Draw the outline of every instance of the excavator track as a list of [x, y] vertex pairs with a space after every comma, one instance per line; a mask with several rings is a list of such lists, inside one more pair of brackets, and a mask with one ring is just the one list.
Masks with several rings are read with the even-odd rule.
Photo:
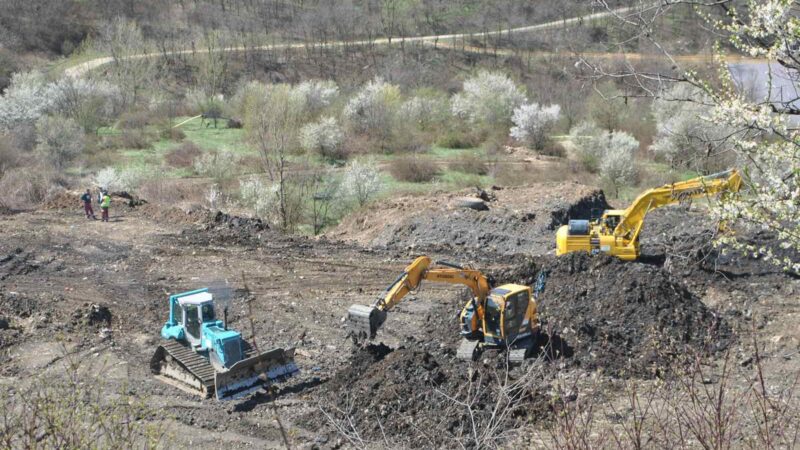
[[158, 347], [150, 362], [151, 370], [158, 378], [167, 383], [193, 394], [200, 395], [207, 398], [214, 394], [215, 386], [215, 370], [209, 361], [198, 354], [190, 348], [175, 340], [164, 340]]

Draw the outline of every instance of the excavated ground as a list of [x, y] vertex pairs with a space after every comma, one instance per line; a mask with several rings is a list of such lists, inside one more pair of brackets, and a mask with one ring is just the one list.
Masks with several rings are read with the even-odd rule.
[[370, 208], [345, 220], [340, 226], [327, 234], [331, 237], [355, 242], [371, 248], [396, 249], [430, 252], [435, 251], [456, 253], [463, 258], [489, 253], [497, 255], [542, 254], [552, 250], [554, 229], [572, 218], [589, 218], [592, 209], [607, 209], [608, 205], [602, 191], [574, 183], [543, 183], [530, 187], [492, 188], [482, 194], [486, 210], [481, 211], [460, 206], [462, 198], [480, 198], [475, 190], [430, 197], [410, 196], [398, 198]]
[[[13, 386], [38, 374], [60, 375], [65, 357], [104, 362], [109, 383], [136, 395], [157, 411], [153, 419], [168, 426], [171, 447], [271, 447], [283, 445], [276, 410], [294, 446], [327, 448], [352, 447], [453, 447], [516, 446], [530, 430], [548, 424], [559, 402], [575, 398], [556, 394], [558, 380], [590, 374], [611, 379], [669, 377], [667, 369], [689, 352], [716, 358], [729, 351], [742, 365], [753, 358], [739, 338], [741, 331], [753, 331], [764, 343], [763, 356], [772, 375], [790, 379], [798, 373], [800, 280], [753, 258], [710, 248], [707, 239], [714, 229], [701, 210], [665, 209], [652, 212], [643, 234], [644, 259], [634, 263], [578, 255], [556, 258], [551, 255], [555, 224], [605, 202], [599, 193], [573, 185], [548, 185], [498, 190], [487, 212], [439, 205], [442, 200], [418, 198], [413, 209], [406, 200], [395, 203], [397, 215], [375, 220], [395, 210], [385, 204], [367, 215], [356, 230], [346, 223], [321, 240], [283, 236], [260, 222], [197, 209], [160, 208], [156, 205], [116, 206], [109, 224], [83, 219], [74, 193], [53, 198], [46, 209], [34, 212], [5, 211], [0, 216], [0, 386]], [[147, 365], [166, 315], [167, 294], [226, 280], [237, 289], [230, 317], [231, 326], [257, 338], [260, 346], [296, 346], [301, 375], [282, 385], [275, 397], [262, 393], [226, 404], [199, 399], [152, 379]], [[368, 346], [353, 346], [342, 319], [351, 303], [369, 304], [420, 253], [485, 269], [500, 282], [533, 282], [543, 269], [549, 276], [539, 300], [547, 347], [539, 359], [508, 368], [502, 353], [490, 352], [471, 365], [456, 360], [458, 311], [466, 298], [463, 288], [427, 284], [392, 311], [377, 340]], [[448, 225], [469, 235], [469, 243], [458, 243]], [[497, 245], [469, 249], [478, 236]], [[751, 239], [771, 243], [775, 239], [759, 233]], [[246, 298], [252, 297], [252, 316], [248, 312]], [[523, 245], [508, 238], [520, 233]], [[127, 205], [121, 196], [114, 205]]]

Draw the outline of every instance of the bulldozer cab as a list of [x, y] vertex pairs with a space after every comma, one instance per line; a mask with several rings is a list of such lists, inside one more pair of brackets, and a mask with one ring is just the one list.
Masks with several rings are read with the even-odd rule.
[[531, 300], [531, 290], [528, 286], [508, 284], [493, 289], [487, 298], [484, 319], [484, 340], [496, 344], [513, 342], [518, 339], [525, 338], [531, 334], [532, 322], [535, 318], [535, 305]]
[[216, 321], [213, 304], [213, 298], [211, 294], [207, 292], [199, 293], [179, 298], [178, 303], [182, 311], [182, 324], [185, 331], [186, 339], [193, 345], [199, 345], [202, 337], [202, 324]]

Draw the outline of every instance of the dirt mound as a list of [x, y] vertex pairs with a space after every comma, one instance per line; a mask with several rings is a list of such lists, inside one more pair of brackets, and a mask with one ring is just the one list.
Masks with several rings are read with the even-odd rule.
[[406, 196], [387, 201], [348, 219], [327, 235], [338, 239], [355, 241], [370, 247], [397, 249], [425, 248], [427, 252], [455, 250], [468, 254], [490, 253], [504, 255], [523, 254], [545, 254], [554, 248], [553, 229], [571, 218], [588, 217], [592, 208], [608, 208], [604, 194], [600, 191], [574, 183], [542, 183], [533, 186], [509, 188], [493, 188], [487, 211], [482, 211], [463, 206], [465, 195], [477, 199], [481, 198], [473, 191], [465, 191], [452, 194], [437, 194], [423, 197]]
[[148, 203], [136, 208], [142, 215], [157, 222], [175, 224], [194, 224], [207, 220], [208, 214], [206, 210], [183, 209], [173, 206], [166, 206]]
[[48, 195], [42, 205], [43, 209], [53, 210], [68, 209], [77, 209], [81, 208], [80, 194], [68, 191], [58, 191], [58, 192]]
[[688, 347], [699, 352], [715, 352], [727, 347], [732, 337], [731, 329], [723, 318], [708, 308], [682, 284], [673, 279], [668, 272], [656, 266], [633, 262], [626, 262], [607, 256], [590, 256], [585, 253], [573, 253], [566, 256], [528, 263], [497, 276], [505, 281], [512, 279], [532, 284], [542, 269], [548, 273], [545, 287], [539, 298], [540, 314], [544, 330], [559, 337], [573, 353], [574, 364], [590, 369], [601, 369], [618, 376], [634, 375], [647, 377], [657, 375]]
[[269, 228], [268, 225], [258, 218], [249, 218], [226, 214], [220, 211], [211, 214], [207, 221], [207, 227], [218, 227], [234, 229], [244, 229], [256, 232], [262, 231]]
[[[510, 374], [509, 383], [503, 384], [505, 373], [486, 366], [467, 364], [437, 352], [408, 348], [390, 349], [382, 344], [354, 350], [349, 365], [335, 374], [332, 379], [321, 388], [321, 410], [326, 421], [344, 425], [345, 434], [356, 435], [368, 446], [440, 448], [496, 446], [513, 437], [513, 432], [524, 423], [531, 423], [549, 414], [550, 405], [540, 380], [529, 384], [522, 373]], [[476, 443], [475, 434], [480, 436], [481, 442]]]

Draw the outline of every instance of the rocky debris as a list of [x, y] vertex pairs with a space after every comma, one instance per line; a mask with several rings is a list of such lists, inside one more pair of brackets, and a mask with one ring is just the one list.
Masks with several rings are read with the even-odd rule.
[[267, 224], [263, 222], [260, 218], [251, 218], [241, 217], [224, 213], [221, 211], [217, 211], [212, 214], [210, 220], [207, 222], [207, 226], [212, 227], [225, 227], [235, 229], [245, 229], [256, 232], [262, 231], [269, 228]]
[[87, 304], [84, 304], [83, 310], [76, 310], [73, 314], [72, 322], [76, 325], [81, 324], [93, 327], [109, 327], [112, 320], [112, 314], [107, 306], [95, 304]]
[[529, 284], [534, 282], [542, 270], [547, 272], [545, 288], [539, 298], [539, 310], [544, 330], [557, 335], [574, 355], [572, 359], [574, 364], [591, 370], [600, 369], [617, 376], [660, 376], [676, 357], [689, 351], [704, 354], [710, 354], [726, 348], [733, 338], [732, 330], [722, 316], [707, 307], [681, 283], [672, 278], [669, 273], [657, 266], [635, 262], [627, 262], [608, 256], [591, 256], [585, 253], [573, 253], [560, 257], [531, 260], [509, 271], [495, 276], [504, 281], [515, 280]]
[[4, 317], [0, 316], [0, 330], [5, 330], [9, 328], [10, 326], [8, 319]]
[[26, 295], [22, 295], [16, 292], [4, 292], [0, 289], [0, 312], [7, 316], [12, 316], [22, 318], [26, 318], [30, 317], [36, 312], [41, 310], [39, 301]]
[[40, 268], [40, 264], [36, 262], [31, 253], [25, 251], [21, 248], [17, 247], [5, 255], [0, 256], [0, 281], [11, 276], [28, 274]]

